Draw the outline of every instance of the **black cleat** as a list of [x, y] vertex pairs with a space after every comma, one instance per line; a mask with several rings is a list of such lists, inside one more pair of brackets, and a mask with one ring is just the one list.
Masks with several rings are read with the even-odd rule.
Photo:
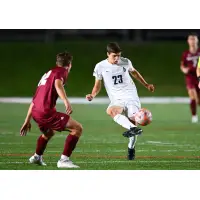
[[132, 149], [128, 148], [128, 152], [127, 159], [130, 160], [134, 160], [135, 158], [135, 146], [134, 149]]
[[129, 138], [136, 135], [141, 135], [143, 131], [142, 130], [141, 128], [137, 127], [132, 127], [131, 129], [123, 133], [123, 136]]

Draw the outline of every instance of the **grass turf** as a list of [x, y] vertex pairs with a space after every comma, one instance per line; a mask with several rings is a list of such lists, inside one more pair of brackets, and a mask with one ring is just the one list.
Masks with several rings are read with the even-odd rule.
[[[122, 170], [149, 169], [199, 169], [200, 137], [199, 129], [200, 124], [190, 124], [190, 114], [188, 105], [179, 104], [179, 105], [172, 104], [168, 105], [156, 104], [158, 105], [143, 105], [151, 110], [153, 115], [153, 123], [147, 127], [143, 127], [144, 132], [142, 136], [139, 136], [136, 146], [137, 159], [134, 161], [127, 161], [126, 158], [128, 140], [121, 135], [124, 129], [112, 121], [105, 113], [106, 105], [73, 105], [73, 118], [81, 122], [84, 128], [84, 132], [72, 156], [72, 160], [84, 170], [99, 169], [118, 169]], [[62, 152], [64, 143], [67, 133], [58, 133], [49, 143], [44, 156], [45, 161], [48, 166], [44, 167], [32, 165], [28, 163], [28, 158], [34, 153], [36, 141], [40, 133], [35, 123], [33, 121], [32, 131], [25, 137], [19, 137], [19, 130], [28, 109], [28, 105], [24, 104], [5, 104], [1, 103], [0, 108], [0, 169], [16, 169], [20, 170], [31, 169], [44, 169], [48, 170], [57, 169], [56, 163]], [[57, 110], [62, 110], [63, 106], [59, 105]]]

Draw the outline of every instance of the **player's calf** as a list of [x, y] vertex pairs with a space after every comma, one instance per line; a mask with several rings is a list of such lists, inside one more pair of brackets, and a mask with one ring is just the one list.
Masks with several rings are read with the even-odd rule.
[[82, 135], [83, 129], [82, 125], [76, 121], [70, 118], [70, 119], [67, 124], [66, 129], [70, 131], [70, 133], [67, 137], [65, 143], [63, 152], [61, 156], [61, 159], [58, 161], [57, 166], [59, 168], [78, 168], [78, 166], [74, 165], [69, 159], [76, 146], [77, 143], [81, 135]]

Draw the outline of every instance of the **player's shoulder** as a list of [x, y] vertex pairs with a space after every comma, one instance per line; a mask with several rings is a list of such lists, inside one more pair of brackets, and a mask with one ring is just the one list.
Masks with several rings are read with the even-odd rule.
[[107, 66], [108, 64], [108, 63], [107, 59], [105, 59], [101, 61], [96, 64], [96, 66], [97, 68]]
[[121, 65], [126, 66], [130, 65], [131, 61], [127, 58], [123, 57], [121, 57], [118, 64]]

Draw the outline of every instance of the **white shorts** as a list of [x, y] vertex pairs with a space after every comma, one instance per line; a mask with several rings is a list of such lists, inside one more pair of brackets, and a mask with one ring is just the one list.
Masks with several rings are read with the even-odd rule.
[[139, 100], [128, 99], [124, 100], [120, 99], [119, 100], [115, 100], [110, 103], [107, 109], [108, 109], [113, 106], [118, 106], [123, 108], [123, 110], [127, 117], [131, 118], [135, 116], [134, 115], [138, 112], [141, 107], [141, 104]]

